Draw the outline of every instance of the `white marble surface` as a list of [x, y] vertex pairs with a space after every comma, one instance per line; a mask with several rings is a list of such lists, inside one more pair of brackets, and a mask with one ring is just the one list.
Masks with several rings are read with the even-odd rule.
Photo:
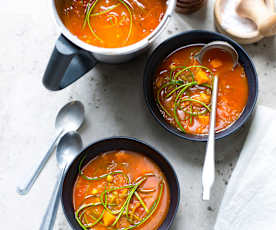
[[[233, 136], [223, 139], [217, 143], [217, 175], [211, 202], [202, 202], [201, 197], [201, 169], [205, 144], [186, 141], [178, 138], [168, 133], [155, 122], [145, 105], [142, 90], [142, 76], [146, 55], [141, 56], [130, 63], [117, 66], [100, 64], [79, 81], [62, 91], [56, 92], [47, 91], [41, 83], [41, 79], [56, 39], [59, 33], [51, 15], [50, 0], [27, 0], [1, 1], [0, 14], [1, 29], [0, 46], [0, 145], [0, 229], [18, 229], [23, 230], [38, 229], [55, 183], [57, 172], [56, 161], [54, 155], [50, 160], [30, 193], [26, 196], [21, 197], [15, 193], [16, 186], [22, 179], [39, 161], [49, 146], [55, 135], [54, 122], [57, 110], [70, 100], [80, 100], [84, 103], [86, 110], [86, 122], [80, 132], [86, 145], [100, 138], [116, 135], [132, 136], [146, 141], [164, 153], [175, 167], [181, 184], [181, 201], [179, 210], [172, 229], [179, 230], [212, 230], [216, 216], [226, 185], [234, 166], [246, 135], [247, 127], [243, 128]], [[257, 44], [244, 47], [253, 59], [259, 76], [260, 90], [259, 103], [276, 109], [276, 79], [275, 75], [276, 65], [275, 38], [270, 38], [262, 41]], [[175, 14], [168, 27], [158, 42], [173, 34], [190, 29], [207, 29], [214, 30], [212, 1], [210, 0], [206, 8], [195, 14], [188, 16]], [[60, 208], [54, 230], [65, 230], [70, 228]]]

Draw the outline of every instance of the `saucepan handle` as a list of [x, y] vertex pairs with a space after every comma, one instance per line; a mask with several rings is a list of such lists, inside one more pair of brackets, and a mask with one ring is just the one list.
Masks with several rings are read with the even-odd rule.
[[66, 87], [74, 82], [80, 78], [97, 64], [97, 61], [90, 52], [84, 50], [75, 45], [62, 35], [60, 35], [56, 43], [47, 67], [43, 77], [43, 83], [46, 88], [53, 91], [60, 90]]

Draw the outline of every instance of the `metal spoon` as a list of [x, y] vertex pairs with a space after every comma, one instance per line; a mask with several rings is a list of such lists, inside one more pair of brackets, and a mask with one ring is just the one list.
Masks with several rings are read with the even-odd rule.
[[[218, 84], [218, 77], [214, 76], [213, 86], [212, 91], [212, 97], [211, 101], [212, 107], [210, 119], [209, 124], [209, 132], [207, 145], [206, 150], [205, 157], [202, 174], [203, 198], [203, 200], [210, 200], [210, 195], [211, 191], [215, 178], [215, 135], [216, 113], [217, 98]], [[214, 41], [203, 46], [201, 50], [196, 56], [197, 61], [201, 64], [205, 53], [211, 49], [217, 48], [222, 49], [231, 54], [233, 61], [233, 69], [238, 65], [238, 61], [239, 57], [237, 52], [232, 45], [226, 42], [222, 41]]]
[[200, 51], [195, 57], [198, 62], [201, 63], [202, 63], [203, 56], [204, 56], [207, 51], [211, 49], [218, 48], [224, 50], [229, 53], [231, 54], [233, 61], [233, 68], [235, 68], [238, 64], [239, 55], [238, 54], [234, 47], [228, 43], [223, 41], [213, 41], [215, 42], [211, 42], [204, 45]]
[[76, 132], [71, 131], [73, 132], [66, 133], [61, 139], [57, 147], [56, 157], [57, 159], [58, 165], [60, 170], [57, 182], [55, 186], [45, 214], [42, 223], [40, 227], [40, 230], [48, 230], [53, 229], [56, 217], [61, 191], [61, 186], [64, 176], [66, 169], [82, 149], [82, 141], [80, 135]]
[[24, 195], [28, 193], [42, 170], [46, 164], [48, 160], [55, 148], [58, 141], [66, 132], [78, 130], [82, 124], [84, 120], [84, 108], [83, 104], [79, 101], [72, 101], [64, 106], [59, 112], [57, 115], [56, 119], [55, 126], [58, 131], [58, 134], [50, 148], [40, 163], [38, 167], [35, 171], [22, 185], [17, 187], [17, 193], [21, 195]]

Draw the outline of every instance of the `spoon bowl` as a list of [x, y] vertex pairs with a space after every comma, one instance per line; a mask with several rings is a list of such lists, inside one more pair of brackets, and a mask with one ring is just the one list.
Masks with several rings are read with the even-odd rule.
[[59, 168], [61, 169], [67, 165], [71, 162], [72, 162], [76, 155], [81, 151], [82, 147], [82, 141], [80, 135], [76, 132], [72, 131], [67, 133], [61, 138], [61, 139], [57, 147], [57, 150], [56, 157]]
[[199, 63], [202, 63], [203, 58], [205, 54], [208, 50], [215, 49], [215, 48], [223, 50], [231, 54], [233, 62], [233, 68], [235, 68], [238, 64], [239, 56], [237, 52], [234, 47], [227, 42], [223, 41], [214, 41], [209, 43], [208, 43], [204, 45], [200, 51], [195, 57]]
[[82, 124], [84, 120], [84, 108], [83, 104], [79, 101], [72, 101], [65, 105], [59, 112], [56, 119], [55, 126], [57, 130], [61, 131], [61, 130], [65, 131], [65, 132], [78, 130]]

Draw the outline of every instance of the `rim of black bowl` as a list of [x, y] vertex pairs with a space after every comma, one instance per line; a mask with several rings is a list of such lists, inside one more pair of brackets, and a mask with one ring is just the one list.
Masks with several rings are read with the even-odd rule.
[[[67, 220], [71, 226], [75, 230], [82, 230], [82, 229], [76, 220], [73, 205], [73, 187], [77, 178], [78, 174], [78, 167], [79, 163], [85, 154], [87, 157], [83, 163], [84, 167], [91, 159], [105, 152], [109, 151], [122, 149], [123, 150], [135, 151], [148, 157], [159, 167], [166, 177], [170, 190], [170, 194], [171, 200], [168, 212], [166, 217], [158, 229], [159, 230], [168, 230], [172, 224], [177, 212], [179, 206], [180, 198], [180, 188], [178, 178], [176, 173], [172, 165], [163, 154], [150, 145], [142, 141], [135, 138], [123, 136], [115, 136], [107, 138], [101, 139], [90, 144], [85, 147], [77, 156], [71, 163], [67, 169], [62, 183], [61, 200], [63, 211]], [[141, 151], [135, 149], [140, 147], [145, 149]], [[114, 148], [113, 145], [119, 146]], [[90, 157], [86, 154], [90, 153]], [[96, 147], [101, 149], [96, 150]], [[158, 157], [159, 161], [156, 160]], [[123, 147], [118, 147], [121, 145]]]
[[[258, 76], [253, 62], [245, 50], [236, 42], [230, 38], [222, 34], [215, 32], [204, 30], [191, 30], [189, 31], [183, 32], [173, 36], [164, 41], [155, 48], [153, 52], [149, 57], [146, 63], [144, 71], [143, 86], [145, 100], [149, 110], [157, 122], [167, 131], [181, 138], [193, 141], [207, 141], [209, 135], [196, 135], [184, 133], [171, 125], [165, 120], [158, 107], [154, 97], [153, 88], [153, 82], [155, 78], [154, 76], [158, 67], [166, 57], [179, 48], [194, 44], [202, 43], [206, 43], [219, 40], [229, 42], [237, 51], [239, 55], [239, 62], [244, 68], [247, 76], [248, 84], [248, 101], [243, 111], [238, 119], [232, 125], [216, 134], [214, 139], [221, 139], [237, 131], [248, 119], [254, 110], [258, 96]], [[248, 74], [250, 71], [250, 80]], [[204, 38], [209, 36], [209, 38]]]

